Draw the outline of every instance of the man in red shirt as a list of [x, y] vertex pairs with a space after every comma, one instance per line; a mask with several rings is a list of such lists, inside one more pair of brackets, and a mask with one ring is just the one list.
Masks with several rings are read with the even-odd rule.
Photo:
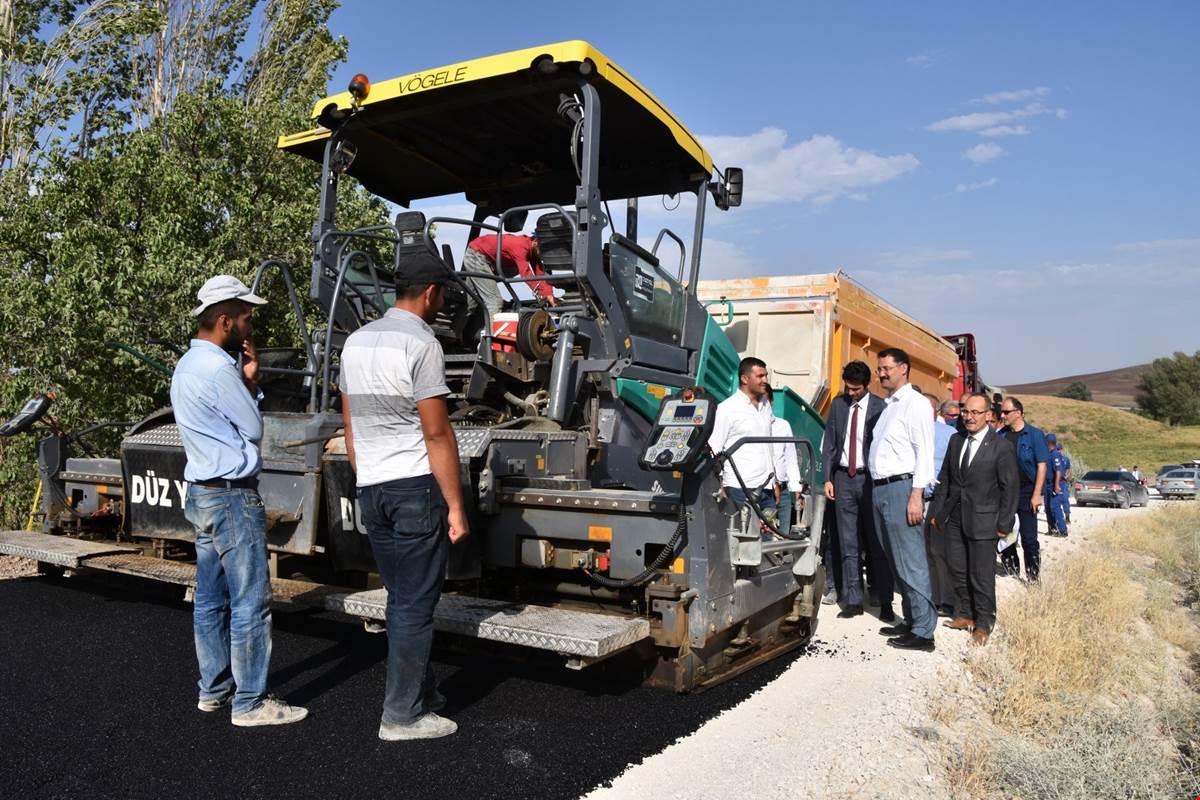
[[[527, 278], [545, 274], [536, 235], [507, 234], [502, 238], [501, 244], [499, 273], [505, 277], [521, 276]], [[496, 275], [497, 234], [487, 234], [470, 241], [464, 254], [463, 271], [486, 275]], [[488, 279], [471, 279], [471, 283], [482, 299], [484, 304], [493, 315], [502, 310], [502, 299], [497, 281]], [[550, 283], [534, 281], [528, 284], [536, 295], [551, 305], [557, 305]], [[472, 297], [468, 304], [473, 308], [478, 304]]]

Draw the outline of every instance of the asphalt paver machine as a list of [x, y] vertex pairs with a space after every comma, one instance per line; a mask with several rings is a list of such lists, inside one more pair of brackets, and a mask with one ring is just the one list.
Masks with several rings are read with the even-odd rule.
[[[738, 354], [697, 297], [706, 207], [726, 210], [741, 203], [741, 170], [718, 170], [700, 143], [656, 98], [592, 45], [574, 41], [506, 53], [375, 83], [359, 74], [347, 92], [321, 100], [314, 109], [315, 129], [280, 138], [279, 147], [323, 166], [308, 299], [298, 296], [290, 267], [270, 260], [260, 265], [253, 288], [293, 307], [300, 322], [293, 362], [264, 362], [265, 430], [260, 491], [266, 504], [276, 599], [379, 620], [385, 613], [341, 435], [338, 358], [345, 337], [391, 307], [394, 275], [420, 249], [437, 253], [455, 277], [434, 329], [444, 348], [465, 496], [471, 501], [472, 535], [454, 548], [435, 625], [445, 633], [555, 654], [576, 669], [617, 656], [639, 656], [649, 681], [681, 692], [703, 687], [804, 643], [813, 635], [824, 578], [817, 555], [824, 503], [814, 450], [821, 419], [791, 390], [776, 391], [775, 412], [791, 424], [805, 477], [797, 525], [784, 531], [755, 509], [739, 509], [721, 493], [722, 454], [706, 447], [718, 402], [737, 390]], [[43, 532], [0, 533], [0, 551], [32, 557], [51, 568], [110, 570], [188, 585], [195, 581], [183, 511], [185, 455], [169, 408], [131, 426], [116, 458], [71, 457], [72, 437], [55, 431], [41, 442]], [[528, 295], [523, 277], [465, 275], [436, 235], [461, 225], [469, 238], [493, 232], [499, 241], [521, 229], [533, 218], [556, 305]], [[462, 194], [475, 211], [468, 219], [401, 210], [390, 225], [350, 230], [338, 226], [338, 184], [347, 175], [402, 210], [415, 200]], [[638, 237], [638, 198], [691, 194], [696, 206], [690, 241], [669, 229]], [[506, 302], [495, 315], [481, 301], [477, 281], [494, 279]], [[11, 433], [27, 430], [49, 407], [43, 398], [9, 423]], [[624, 232], [616, 231], [609, 206], [624, 200]], [[311, 329], [303, 323], [308, 306], [319, 308], [323, 322]], [[770, 441], [744, 440], [731, 447], [773, 447]]]

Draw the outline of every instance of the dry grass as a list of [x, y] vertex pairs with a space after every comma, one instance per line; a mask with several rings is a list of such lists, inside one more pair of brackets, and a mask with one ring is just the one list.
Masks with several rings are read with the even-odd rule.
[[1001, 599], [997, 634], [991, 647], [973, 653], [967, 662], [967, 684], [949, 687], [950, 698], [942, 698], [930, 709], [936, 721], [947, 728], [946, 777], [959, 796], [1059, 800], [1103, 797], [1152, 798], [1197, 795], [1200, 777], [1192, 757], [1200, 753], [1200, 690], [1189, 661], [1200, 657], [1200, 627], [1191, 608], [1200, 569], [1200, 508], [1181, 506], [1125, 520], [1096, 535], [1096, 546], [1065, 559], [1044, 573], [1041, 584]]

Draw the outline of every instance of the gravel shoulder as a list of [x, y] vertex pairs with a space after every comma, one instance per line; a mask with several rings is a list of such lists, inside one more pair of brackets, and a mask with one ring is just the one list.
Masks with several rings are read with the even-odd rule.
[[[887, 647], [877, 619], [869, 614], [852, 619], [837, 619], [837, 606], [823, 606], [813, 653], [794, 662], [783, 674], [734, 708], [729, 709], [658, 754], [627, 770], [610, 785], [586, 794], [587, 800], [612, 800], [647, 797], [687, 800], [736, 796], [763, 798], [950, 798], [954, 795], [943, 779], [936, 725], [930, 718], [930, 706], [945, 686], [964, 677], [969, 635], [938, 627], [936, 653], [908, 653]], [[1043, 571], [1049, 570], [1099, 527], [1147, 510], [1074, 509], [1072, 534], [1067, 540], [1040, 536]], [[1023, 584], [1012, 578], [997, 578], [999, 595], [1023, 590]], [[1004, 621], [999, 619], [995, 635], [1003, 636]]]

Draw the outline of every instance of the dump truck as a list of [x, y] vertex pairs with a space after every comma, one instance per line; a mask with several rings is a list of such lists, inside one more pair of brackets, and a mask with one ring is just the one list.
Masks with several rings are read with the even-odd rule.
[[[952, 398], [961, 363], [954, 345], [926, 325], [910, 317], [839, 271], [835, 273], [700, 281], [697, 295], [740, 355], [754, 355], [766, 362], [772, 384], [788, 387], [820, 414], [825, 414], [833, 397], [841, 391], [841, 371], [849, 361], [862, 360], [873, 368], [879, 351], [894, 346], [905, 350], [911, 358], [910, 381], [940, 400]], [[805, 432], [819, 440], [820, 432], [809, 426]]]
[[[470, 498], [471, 536], [453, 547], [434, 624], [446, 642], [551, 657], [576, 670], [620, 656], [643, 669], [648, 682], [682, 692], [703, 688], [810, 641], [825, 580], [816, 555], [825, 502], [816, 475], [815, 409], [786, 381], [776, 391], [776, 413], [792, 422], [794, 437], [743, 439], [717, 454], [706, 446], [718, 403], [738, 389], [739, 350], [697, 296], [706, 213], [734, 209], [742, 198], [742, 171], [716, 165], [695, 135], [643, 86], [588, 42], [568, 41], [447, 65], [373, 83], [360, 73], [345, 90], [315, 103], [312, 128], [279, 138], [279, 149], [319, 165], [309, 267], [265, 259], [254, 274], [251, 291], [289, 305], [298, 324], [293, 345], [263, 361], [264, 433], [258, 488], [267, 509], [267, 538], [276, 601], [372, 620], [383, 619], [386, 605], [357, 505], [354, 475], [345, 454], [337, 378], [341, 348], [350, 332], [385, 313], [395, 300], [394, 281], [418, 253], [435, 253], [452, 277], [445, 305], [431, 326], [443, 347], [464, 496]], [[38, 451], [42, 480], [41, 530], [0, 532], [0, 551], [35, 559], [46, 570], [101, 570], [194, 587], [194, 533], [183, 514], [185, 452], [170, 407], [149, 414], [126, 431], [117, 453], [102, 457], [78, 453], [80, 436], [46, 425], [51, 399], [36, 397], [0, 431], [14, 436], [45, 429]], [[804, 489], [796, 525], [782, 532], [758, 508], [739, 508], [722, 493], [720, 468], [738, 447], [797, 445]], [[456, 225], [469, 234], [511, 235], [533, 219], [556, 305], [516, 291], [528, 278], [464, 274], [435, 235]], [[338, 186], [348, 178], [401, 209], [389, 224], [347, 229], [338, 223]], [[638, 199], [686, 193], [697, 199], [692, 230], [638, 235]], [[459, 195], [475, 209], [470, 217], [427, 216], [408, 207], [415, 200]], [[495, 319], [471, 281], [495, 279], [506, 303]], [[609, 209], [623, 200], [623, 231]]]

